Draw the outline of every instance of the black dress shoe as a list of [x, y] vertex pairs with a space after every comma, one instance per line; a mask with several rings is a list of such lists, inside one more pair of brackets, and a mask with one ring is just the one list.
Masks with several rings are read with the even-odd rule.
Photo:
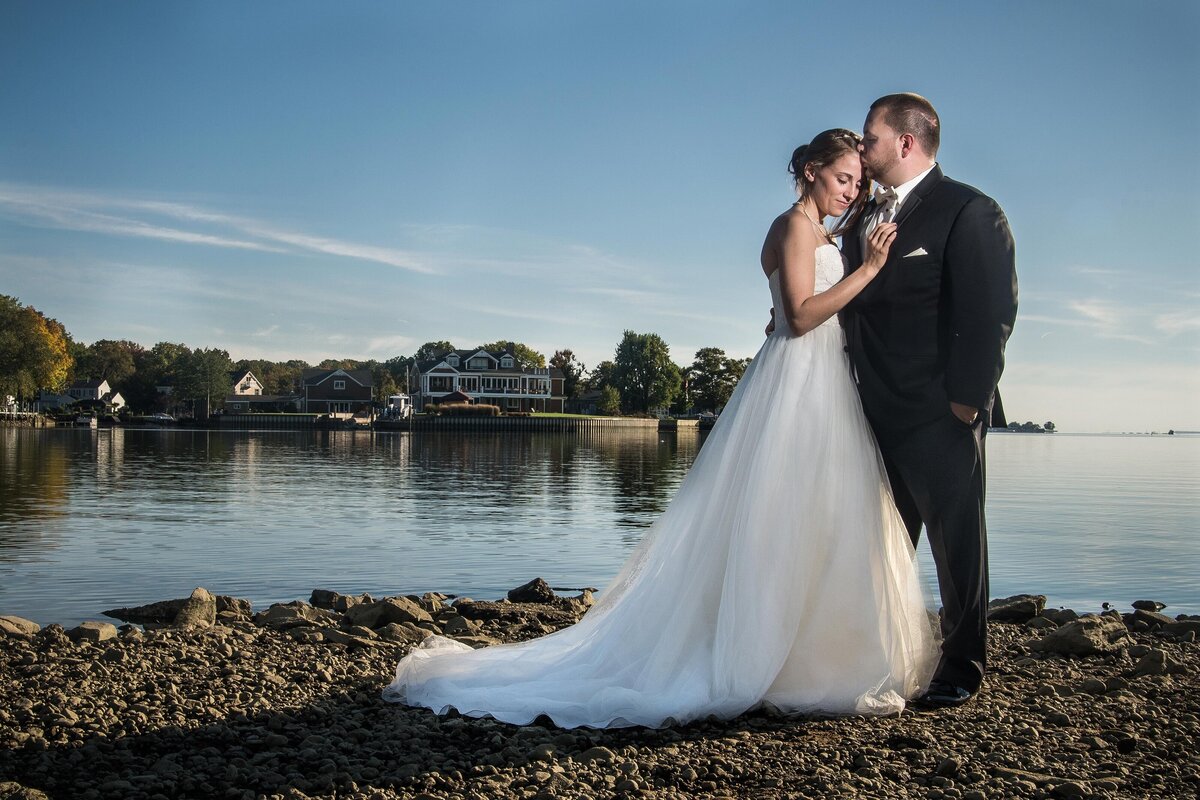
[[934, 679], [925, 693], [912, 701], [915, 706], [929, 709], [959, 707], [973, 698], [973, 692], [944, 680]]

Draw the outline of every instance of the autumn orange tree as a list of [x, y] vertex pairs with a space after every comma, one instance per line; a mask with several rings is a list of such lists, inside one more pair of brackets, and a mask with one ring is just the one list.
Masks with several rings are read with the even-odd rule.
[[70, 337], [63, 325], [54, 319], [48, 318], [31, 306], [23, 305], [14, 297], [0, 294], [0, 395], [10, 395], [20, 399], [32, 398], [41, 388], [60, 390], [67, 381], [73, 362], [70, 352]]

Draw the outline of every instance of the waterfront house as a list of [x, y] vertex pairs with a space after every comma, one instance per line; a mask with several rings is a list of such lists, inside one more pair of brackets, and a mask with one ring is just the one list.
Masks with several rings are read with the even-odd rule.
[[301, 397], [295, 394], [285, 395], [242, 395], [234, 394], [226, 397], [223, 406], [226, 413], [243, 413], [256, 412], [263, 413], [294, 412], [299, 410]]
[[302, 408], [305, 413], [324, 413], [340, 415], [349, 415], [372, 404], [373, 380], [370, 370], [354, 370], [309, 368], [303, 371], [301, 379]]
[[232, 395], [237, 396], [261, 396], [263, 393], [263, 386], [250, 370], [246, 369], [235, 370], [230, 373], [230, 379], [232, 387]]
[[44, 389], [39, 392], [36, 401], [35, 409], [41, 411], [56, 411], [77, 402], [76, 398], [68, 394], [55, 392]]
[[505, 350], [489, 351], [481, 349], [451, 351], [441, 358], [415, 363], [409, 375], [414, 408], [421, 411], [429, 404], [448, 402], [465, 402], [496, 405], [504, 412], [563, 412], [563, 374], [558, 368], [522, 368], [517, 361], [513, 347], [510, 343]]
[[106, 379], [92, 379], [84, 381], [76, 381], [67, 388], [67, 395], [76, 402], [87, 403], [93, 406], [104, 406], [108, 411], [119, 412], [126, 406], [126, 402], [120, 392], [113, 390]]
[[113, 391], [106, 379], [91, 379], [93, 380], [77, 381], [68, 386], [67, 393], [76, 400], [99, 400]]
[[301, 396], [295, 394], [279, 395], [263, 395], [263, 385], [250, 370], [233, 370], [230, 374], [232, 393], [224, 399], [224, 407], [227, 413], [267, 412], [286, 412], [299, 410]]

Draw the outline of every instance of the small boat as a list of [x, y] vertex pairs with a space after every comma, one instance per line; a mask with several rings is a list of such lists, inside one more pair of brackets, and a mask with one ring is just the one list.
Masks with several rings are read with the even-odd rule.
[[75, 426], [78, 427], [97, 428], [98, 424], [97, 418], [93, 415], [80, 415], [76, 417]]

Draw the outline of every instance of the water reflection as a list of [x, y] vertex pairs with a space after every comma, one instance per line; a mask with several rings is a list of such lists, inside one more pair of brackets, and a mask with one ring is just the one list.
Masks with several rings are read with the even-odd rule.
[[[0, 429], [0, 612], [65, 623], [95, 615], [98, 610], [185, 595], [197, 585], [263, 603], [296, 599], [319, 587], [374, 594], [442, 590], [492, 598], [538, 574], [560, 586], [604, 586], [672, 498], [704, 441], [696, 432], [617, 431], [591, 436], [552, 434], [158, 431]], [[1200, 607], [1194, 586], [1200, 441], [1084, 440], [1059, 437], [999, 437], [990, 448], [993, 589], [998, 593], [1037, 591], [1077, 598], [1127, 601], [1120, 593], [1159, 587], [1176, 612]]]
[[79, 437], [44, 437], [40, 431], [0, 428], [0, 561], [13, 560], [28, 552], [56, 546], [56, 537], [43, 526], [44, 521], [66, 513], [69, 474], [72, 464], [85, 452], [80, 444], [89, 443], [98, 435], [83, 431]]

